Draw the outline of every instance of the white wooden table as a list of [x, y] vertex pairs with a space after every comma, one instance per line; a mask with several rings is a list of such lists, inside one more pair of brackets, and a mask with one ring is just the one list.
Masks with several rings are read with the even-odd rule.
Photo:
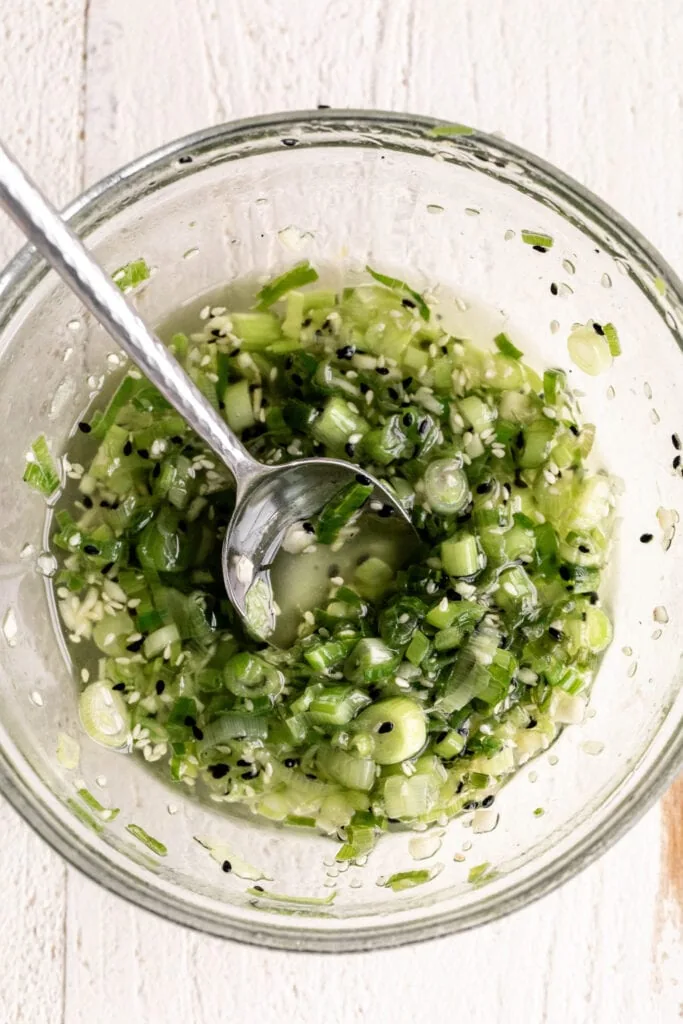
[[[357, 0], [12, 0], [0, 12], [0, 131], [50, 195], [62, 203], [117, 166], [178, 135], [234, 117], [327, 105], [407, 109], [498, 130], [568, 171], [610, 201], [650, 238], [680, 272], [683, 267], [683, 3], [673, 0]], [[206, 1024], [233, 1021], [305, 1024], [462, 1019], [471, 1024], [616, 1024], [673, 1022], [683, 1015], [683, 782], [610, 853], [558, 893], [506, 920], [476, 932], [398, 951], [328, 958], [244, 948], [182, 930], [134, 909], [69, 869], [0, 801], [0, 1024], [99, 1024], [103, 1022]], [[0, 255], [4, 260], [17, 246], [17, 236], [2, 222]]]

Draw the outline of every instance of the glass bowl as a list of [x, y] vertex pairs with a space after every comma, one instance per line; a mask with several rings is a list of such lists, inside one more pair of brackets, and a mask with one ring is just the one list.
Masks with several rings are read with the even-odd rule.
[[[683, 286], [655, 251], [613, 211], [560, 172], [499, 138], [407, 115], [324, 111], [256, 119], [213, 128], [165, 146], [97, 184], [69, 207], [67, 216], [109, 270], [142, 256], [154, 270], [134, 300], [152, 324], [247, 275], [270, 274], [304, 258], [352, 276], [368, 263], [423, 287], [440, 286], [466, 321], [470, 309], [485, 304], [491, 334], [504, 328], [521, 340], [532, 364], [565, 367], [582, 397], [585, 420], [597, 424], [598, 461], [620, 480], [619, 517], [607, 595], [616, 633], [602, 664], [584, 724], [567, 727], [553, 747], [522, 768], [497, 798], [498, 826], [476, 835], [466, 815], [437, 832], [428, 860], [412, 860], [409, 832], [386, 836], [362, 867], [335, 864], [336, 841], [304, 830], [286, 830], [197, 801], [132, 759], [99, 747], [82, 734], [77, 718], [77, 685], [53, 626], [44, 501], [21, 483], [26, 450], [41, 431], [59, 452], [93, 395], [121, 363], [109, 340], [31, 249], [24, 249], [0, 277], [0, 402], [6, 414], [6, 442], [0, 453], [0, 621], [0, 777], [5, 795], [46, 840], [76, 866], [115, 892], [167, 918], [214, 934], [275, 947], [328, 951], [378, 948], [436, 936], [492, 920], [547, 892], [579, 870], [617, 838], [659, 794], [680, 764], [683, 745], [681, 675], [683, 540], [673, 537], [683, 486], [672, 435], [683, 428], [680, 399]], [[623, 353], [603, 376], [589, 377], [572, 365], [565, 342], [573, 324], [591, 319], [617, 325]], [[195, 836], [227, 848], [270, 880], [226, 874]], [[427, 867], [436, 875], [423, 886], [397, 893], [380, 884], [393, 872]], [[165, 857], [151, 852], [126, 829], [134, 822], [168, 848]], [[268, 892], [314, 898], [316, 902], [279, 901], [248, 891], [256, 881]], [[548, 250], [524, 243], [522, 231], [546, 233], [555, 240]], [[92, 810], [78, 793], [86, 789], [118, 817]]]

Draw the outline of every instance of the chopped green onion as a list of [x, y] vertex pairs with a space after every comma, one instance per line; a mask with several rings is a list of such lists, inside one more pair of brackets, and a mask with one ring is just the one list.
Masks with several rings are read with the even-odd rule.
[[146, 280], [150, 278], [150, 270], [145, 260], [141, 258], [139, 258], [124, 265], [113, 272], [112, 279], [122, 292], [128, 291], [135, 287]]
[[521, 235], [522, 241], [526, 244], [536, 247], [537, 246], [546, 249], [551, 249], [555, 241], [551, 236], [544, 233], [522, 230]]
[[316, 529], [318, 540], [324, 544], [331, 544], [338, 536], [341, 530], [363, 506], [374, 490], [372, 483], [363, 483], [353, 480], [335, 494], [324, 506], [319, 516]]
[[443, 137], [466, 136], [473, 135], [476, 129], [463, 124], [453, 123], [451, 124], [443, 124], [437, 125], [429, 129], [429, 134], [434, 137]]
[[32, 457], [27, 462], [23, 477], [23, 481], [49, 499], [60, 486], [60, 480], [53, 460], [50, 454], [45, 436], [41, 434], [33, 443], [31, 447]]
[[515, 359], [519, 359], [523, 356], [523, 352], [515, 346], [504, 332], [502, 332], [495, 336], [494, 341], [501, 354], [509, 358]]
[[318, 274], [308, 261], [303, 261], [294, 267], [277, 277], [261, 288], [256, 297], [256, 309], [261, 310], [266, 310], [290, 291], [318, 280]]
[[126, 826], [126, 830], [141, 843], [158, 856], [163, 857], [167, 855], [167, 847], [160, 841], [151, 836], [139, 825], [132, 823]]
[[616, 327], [611, 323], [606, 323], [603, 327], [604, 334], [607, 339], [610, 352], [613, 357], [618, 357], [621, 353], [621, 347]]
[[386, 287], [403, 294], [409, 298], [418, 310], [421, 317], [428, 322], [430, 319], [430, 310], [422, 295], [411, 288], [404, 282], [399, 279], [382, 274], [367, 266], [366, 267], [367, 272], [379, 283]]

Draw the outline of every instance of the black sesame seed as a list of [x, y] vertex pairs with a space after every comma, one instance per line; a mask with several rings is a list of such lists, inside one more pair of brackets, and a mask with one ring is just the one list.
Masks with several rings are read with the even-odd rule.
[[360, 393], [364, 395], [368, 393], [370, 389], [368, 384], [362, 382], [359, 386]]
[[388, 396], [394, 401], [399, 401], [399, 395], [395, 388], [389, 387], [387, 390]]
[[140, 638], [140, 639], [133, 641], [126, 646], [127, 650], [132, 653], [137, 653], [141, 648], [144, 642], [144, 638]]
[[548, 630], [549, 635], [555, 640], [558, 641], [562, 640], [563, 634], [561, 630], [556, 628], [557, 627], [550, 626]]
[[574, 436], [579, 436], [580, 431], [578, 427], [574, 424], [570, 424], [569, 428], [571, 432]]
[[448, 730], [442, 730], [436, 737], [435, 742], [438, 744], [442, 743], [447, 737], [449, 735]]
[[252, 763], [252, 762], [249, 761], [244, 759], [245, 758], [240, 758], [236, 763], [238, 767], [251, 767]]
[[290, 768], [294, 768], [298, 766], [300, 762], [298, 758], [289, 757], [291, 758], [285, 758], [283, 763], [285, 767]]
[[285, 368], [286, 370], [290, 370], [292, 368], [293, 364], [293, 360], [291, 356], [288, 356], [285, 361]]
[[537, 719], [531, 717], [526, 727], [527, 729], [531, 729], [536, 727], [538, 723], [537, 724]]
[[90, 544], [86, 544], [83, 548], [83, 553], [90, 555], [97, 555], [100, 553], [98, 548], [94, 545]]
[[456, 795], [463, 791], [464, 785], [464, 781], [460, 780], [456, 789]]
[[128, 456], [132, 453], [133, 449], [132, 441], [128, 440], [125, 444], [123, 448], [123, 455]]
[[389, 374], [389, 369], [385, 367], [377, 367], [376, 369], [376, 373], [382, 376], [385, 376]]
[[412, 384], [413, 380], [412, 376], [408, 376], [402, 380], [403, 388], [407, 388]]
[[312, 523], [307, 521], [302, 523], [302, 529], [308, 534], [315, 534], [315, 528]]
[[421, 437], [425, 436], [429, 429], [429, 420], [424, 419], [419, 422], [418, 427], [418, 432]]
[[170, 439], [171, 442], [175, 444], [182, 444], [183, 442], [183, 438], [179, 435], [173, 435]]
[[306, 317], [302, 322], [302, 327], [305, 328], [311, 325], [312, 321], [311, 317]]
[[181, 164], [189, 164], [193, 162], [192, 156], [188, 155], [184, 155], [179, 157], [178, 162]]
[[336, 354], [337, 358], [341, 360], [351, 360], [355, 352], [355, 347], [351, 345], [346, 345], [336, 350]]
[[281, 141], [284, 146], [289, 147], [293, 147], [297, 145], [297, 140], [292, 138], [283, 138]]
[[403, 416], [402, 421], [404, 426], [409, 427], [413, 424], [413, 417], [411, 413], [407, 413]]
[[528, 485], [521, 476], [521, 473], [516, 473], [514, 482], [516, 487], [519, 489], [527, 489]]
[[595, 592], [591, 592], [587, 595], [591, 605], [596, 605], [599, 599], [599, 595]]
[[673, 445], [677, 450], [681, 450], [682, 444], [680, 438], [678, 434], [675, 433], [671, 435], [671, 440]]
[[211, 330], [211, 334], [213, 338], [217, 338], [221, 337], [221, 330], [217, 328], [215, 328]]
[[584, 544], [579, 544], [578, 549], [581, 553], [586, 554], [590, 553], [590, 549], [588, 545]]
[[520, 450], [524, 448], [525, 441], [523, 432], [519, 431], [515, 438], [514, 444], [517, 449]]
[[102, 567], [100, 571], [102, 575], [105, 575], [113, 568], [114, 562], [109, 562], [104, 566]]
[[483, 799], [482, 803], [482, 807], [487, 808], [493, 805], [495, 799], [494, 795], [490, 794]]
[[164, 692], [165, 688], [165, 681], [161, 679], [156, 681], [155, 688], [157, 694], [160, 695]]
[[311, 780], [316, 780], [317, 778], [315, 774], [311, 773], [307, 773], [306, 772], [305, 777]]
[[407, 298], [402, 298], [402, 304], [405, 308], [413, 309], [417, 308], [415, 302]]
[[681, 464], [681, 457], [682, 456], [678, 455], [673, 459], [673, 461], [672, 465], [675, 470], [679, 469], [679, 468]]
[[196, 725], [196, 721], [194, 717], [190, 715], [186, 715], [184, 719], [184, 724], [188, 727], [192, 727]]
[[263, 887], [259, 885], [255, 885], [252, 887], [254, 891], [261, 893], [265, 891]]
[[546, 253], [548, 249], [544, 246], [538, 244], [533, 246], [533, 249], [538, 252], [542, 253]]
[[348, 458], [353, 458], [355, 453], [355, 449], [354, 445], [350, 443], [346, 443], [344, 447], [345, 453], [350, 457]]
[[365, 475], [366, 474], [358, 473], [355, 476], [356, 482], [364, 486], [370, 486], [372, 482], [371, 482], [370, 478]]
[[550, 291], [553, 296], [557, 296], [559, 290], [557, 284], [553, 282], [550, 286]]
[[394, 728], [394, 722], [386, 721], [381, 723], [377, 731], [381, 734], [386, 734], [392, 732]]
[[103, 499], [99, 503], [100, 507], [107, 509], [111, 508], [111, 504], [107, 501]]
[[226, 873], [230, 873], [232, 870], [232, 866], [230, 862], [231, 861], [225, 860], [222, 863], [221, 868], [222, 866], [222, 871]]
[[292, 382], [299, 388], [303, 383], [303, 378], [297, 373], [292, 373]]
[[250, 769], [242, 773], [241, 776], [243, 779], [250, 780], [255, 779], [259, 774], [259, 769], [253, 764]]
[[387, 504], [385, 504], [378, 510], [377, 515], [382, 518], [389, 518], [392, 514], [392, 508]]
[[86, 434], [90, 433], [92, 428], [90, 424], [81, 420], [78, 425], [80, 431]]
[[640, 537], [640, 543], [646, 544], [653, 540], [653, 533], [643, 533]]
[[90, 509], [93, 507], [93, 503], [92, 498], [85, 494], [82, 499], [82, 504], [86, 509]]
[[600, 336], [604, 336], [604, 330], [602, 326], [598, 323], [594, 322], [592, 326], [596, 334]]
[[562, 565], [559, 569], [559, 575], [564, 581], [568, 581], [571, 577], [571, 573], [569, 569], [566, 565]]
[[477, 486], [476, 490], [478, 494], [485, 494], [491, 491], [493, 486], [492, 481], [486, 481], [481, 483]]
[[194, 725], [192, 728], [193, 735], [196, 740], [201, 741], [204, 736], [203, 732], [198, 726]]
[[317, 109], [321, 110], [326, 109], [330, 109], [330, 105], [326, 104], [317, 104]]
[[121, 682], [120, 683], [113, 684], [112, 689], [116, 691], [124, 691], [125, 689], [125, 683]]
[[152, 475], [155, 479], [159, 477], [161, 472], [161, 465], [160, 463], [156, 463], [153, 468]]
[[469, 800], [463, 806], [464, 811], [476, 810], [479, 805], [477, 801]]
[[148, 449], [144, 448], [140, 449], [138, 449], [137, 453], [140, 457], [144, 459], [148, 459], [149, 457], [149, 453]]

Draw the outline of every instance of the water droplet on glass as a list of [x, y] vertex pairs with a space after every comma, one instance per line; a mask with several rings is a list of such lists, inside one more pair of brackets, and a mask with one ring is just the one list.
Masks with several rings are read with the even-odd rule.
[[566, 258], [562, 260], [562, 266], [566, 273], [573, 275], [575, 274], [575, 266], [570, 260]]
[[552, 334], [557, 333], [560, 329], [560, 323], [556, 320], [552, 320], [550, 323], [550, 330]]
[[187, 250], [183, 253], [183, 259], [188, 260], [198, 255], [200, 251], [198, 247], [194, 247]]
[[19, 557], [22, 559], [27, 559], [33, 556], [34, 550], [33, 545], [26, 543], [21, 549]]
[[49, 578], [55, 574], [58, 568], [58, 563], [55, 556], [48, 552], [42, 552], [38, 557], [36, 561], [36, 570], [39, 574]]
[[481, 212], [478, 208], [473, 208], [465, 208], [465, 214], [468, 216], [479, 216]]
[[278, 239], [283, 246], [291, 251], [299, 251], [307, 246], [313, 240], [314, 236], [311, 232], [302, 230], [294, 225], [291, 225], [277, 232]]
[[612, 281], [610, 275], [605, 272], [601, 277], [601, 285], [605, 288], [612, 288]]
[[504, 241], [508, 241], [514, 238], [516, 234], [516, 232], [512, 229], [507, 229], [504, 234]]
[[67, 322], [67, 329], [74, 333], [80, 329], [82, 325], [81, 320], [74, 318]]
[[581, 747], [584, 752], [592, 756], [600, 755], [606, 746], [603, 742], [595, 740], [587, 740], [582, 743]]
[[42, 695], [37, 691], [33, 691], [30, 696], [30, 699], [33, 704], [38, 707], [43, 707], [44, 703]]
[[18, 632], [18, 628], [15, 613], [13, 609], [9, 608], [4, 618], [2, 628], [6, 639], [9, 646], [12, 647], [16, 646]]
[[435, 214], [433, 215], [439, 214], [444, 212], [444, 208], [438, 204], [427, 204], [426, 210], [430, 214]]
[[648, 382], [644, 382], [643, 387], [643, 391], [647, 399], [651, 401], [653, 394], [651, 387]]

